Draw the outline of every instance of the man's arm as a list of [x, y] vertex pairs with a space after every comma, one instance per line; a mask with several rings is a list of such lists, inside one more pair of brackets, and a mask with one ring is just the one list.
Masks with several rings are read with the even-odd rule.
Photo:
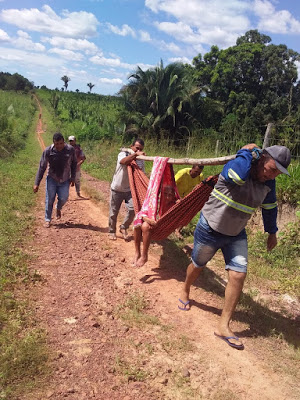
[[133, 152], [133, 154], [131, 154], [125, 157], [120, 160], [120, 164], [125, 165], [129, 165], [132, 161], [136, 159], [137, 156], [145, 155], [146, 154], [142, 151], [136, 151], [138, 152]]
[[262, 214], [265, 232], [269, 233], [267, 241], [267, 250], [270, 251], [277, 245], [277, 239], [276, 232], [278, 231], [277, 222], [277, 215], [278, 211], [277, 207], [276, 190], [276, 185], [275, 180], [271, 180], [264, 183], [270, 187], [271, 191], [267, 195], [262, 205]]
[[235, 159], [228, 162], [224, 167], [221, 174], [228, 182], [236, 184], [242, 186], [245, 182], [249, 176], [252, 164], [253, 157], [250, 149], [243, 148], [238, 151]]
[[43, 152], [41, 157], [38, 171], [36, 175], [35, 182], [33, 188], [34, 193], [38, 192], [39, 186], [44, 174], [46, 169], [48, 165], [48, 161], [47, 150], [46, 148]]
[[83, 151], [82, 150], [81, 148], [80, 155], [80, 160], [77, 162], [77, 166], [80, 166], [86, 159], [86, 157]]
[[71, 163], [71, 177], [70, 182], [71, 180], [71, 186], [74, 186], [75, 182], [76, 173], [77, 167], [77, 163], [76, 154], [74, 148], [71, 148], [74, 150], [71, 153], [71, 158], [72, 156]]

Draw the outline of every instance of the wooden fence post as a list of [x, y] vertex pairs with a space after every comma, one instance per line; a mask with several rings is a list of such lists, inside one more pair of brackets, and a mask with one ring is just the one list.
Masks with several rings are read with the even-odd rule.
[[269, 143], [271, 134], [272, 126], [273, 128], [273, 123], [268, 123], [265, 134], [264, 139], [263, 145], [263, 149], [267, 147], [269, 147]]

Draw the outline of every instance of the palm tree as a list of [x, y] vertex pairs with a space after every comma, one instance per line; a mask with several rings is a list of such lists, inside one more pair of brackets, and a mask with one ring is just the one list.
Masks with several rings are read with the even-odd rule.
[[95, 85], [93, 85], [95, 84], [89, 83], [86, 85], [90, 88], [89, 89], [90, 94], [92, 89]]
[[61, 80], [65, 83], [64, 84], [66, 91], [68, 87], [68, 82], [72, 79], [67, 76], [65, 74], [62, 78], [61, 76]]
[[196, 86], [185, 65], [180, 63], [173, 63], [164, 68], [162, 61], [156, 68], [145, 71], [138, 67], [135, 73], [131, 75], [129, 84], [121, 90], [127, 111], [123, 116], [125, 124], [133, 124], [141, 129], [143, 126], [148, 133], [153, 132], [158, 139], [161, 137], [162, 132], [166, 132], [168, 137], [172, 139], [186, 138], [195, 122], [195, 108], [201, 107], [201, 101], [199, 104], [200, 92], [200, 88]]

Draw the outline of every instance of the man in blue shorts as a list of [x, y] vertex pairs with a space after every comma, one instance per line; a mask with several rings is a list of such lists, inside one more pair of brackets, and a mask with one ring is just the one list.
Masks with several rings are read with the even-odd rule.
[[238, 151], [236, 158], [225, 165], [213, 190], [207, 202], [203, 208], [194, 235], [194, 246], [192, 254], [192, 263], [188, 266], [186, 278], [178, 306], [181, 310], [188, 311], [190, 307], [189, 295], [191, 286], [199, 276], [207, 262], [211, 260], [218, 249], [222, 251], [228, 273], [228, 281], [225, 292], [225, 300], [219, 324], [214, 334], [232, 347], [241, 350], [244, 346], [240, 339], [232, 332], [229, 325], [240, 296], [246, 276], [248, 255], [247, 236], [245, 230], [246, 224], [257, 207], [261, 206], [265, 232], [269, 234], [267, 241], [267, 250], [271, 251], [277, 244], [277, 207], [275, 185], [275, 177], [282, 173], [289, 175], [287, 168], [290, 163], [291, 157], [289, 149], [284, 146], [272, 146], [261, 150], [254, 144], [248, 144]]

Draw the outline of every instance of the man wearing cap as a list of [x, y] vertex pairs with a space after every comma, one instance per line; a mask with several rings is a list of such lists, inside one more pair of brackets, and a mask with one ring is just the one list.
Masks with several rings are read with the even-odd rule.
[[192, 263], [188, 266], [186, 278], [179, 300], [178, 308], [187, 312], [190, 308], [189, 294], [191, 286], [198, 277], [206, 264], [210, 261], [218, 249], [222, 251], [228, 273], [228, 281], [225, 292], [225, 301], [218, 327], [214, 332], [215, 336], [223, 340], [232, 347], [241, 350], [245, 347], [240, 339], [230, 329], [230, 322], [242, 291], [247, 271], [247, 238], [245, 230], [246, 224], [257, 207], [261, 206], [265, 232], [269, 233], [267, 241], [267, 250], [271, 251], [277, 244], [276, 233], [278, 229], [276, 224], [277, 214], [277, 207], [275, 185], [275, 178], [282, 173], [289, 175], [287, 168], [290, 163], [291, 157], [289, 149], [283, 146], [273, 146], [260, 150], [256, 144], [248, 144], [238, 151], [235, 159], [230, 161], [225, 165], [213, 190], [207, 202], [204, 206], [194, 233], [194, 246], [192, 254]]
[[36, 175], [33, 191], [38, 193], [39, 185], [47, 168], [49, 165], [46, 181], [45, 222], [45, 227], [50, 227], [54, 202], [57, 194], [56, 216], [59, 220], [61, 217], [61, 210], [65, 203], [67, 202], [69, 194], [69, 185], [74, 186], [77, 163], [74, 148], [71, 146], [65, 143], [63, 135], [58, 132], [53, 135], [53, 144], [45, 149], [42, 154], [38, 171]]
[[76, 144], [76, 137], [74, 136], [69, 136], [68, 141], [69, 139], [69, 144], [74, 148], [76, 156], [77, 161], [77, 165], [75, 181], [75, 186], [76, 192], [78, 197], [81, 197], [80, 190], [81, 167], [82, 164], [86, 159], [85, 155], [81, 148], [79, 144]]

